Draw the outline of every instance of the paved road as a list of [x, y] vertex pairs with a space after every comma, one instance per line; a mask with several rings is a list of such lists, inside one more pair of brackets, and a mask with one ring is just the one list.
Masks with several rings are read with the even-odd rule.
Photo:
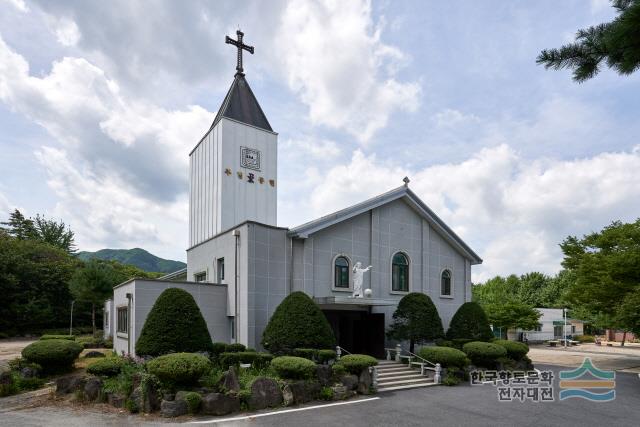
[[[224, 418], [202, 417], [184, 421], [199, 423], [191, 426], [305, 426], [422, 426], [426, 425], [449, 426], [549, 426], [554, 425], [586, 427], [591, 426], [637, 426], [640, 419], [640, 380], [636, 374], [618, 372], [616, 378], [616, 400], [606, 403], [594, 403], [580, 399], [571, 399], [546, 403], [524, 402], [498, 402], [496, 388], [490, 385], [478, 386], [461, 385], [454, 387], [434, 387], [381, 394], [378, 399], [337, 406], [329, 406], [294, 412], [286, 412], [245, 420], [233, 420], [212, 423], [207, 421], [219, 421]], [[148, 422], [142, 417], [73, 409], [41, 407], [0, 414], [0, 426], [72, 426], [175, 425], [161, 421]], [[538, 369], [550, 369], [557, 373], [559, 366], [542, 366]]]
[[564, 366], [580, 366], [585, 356], [590, 358], [601, 369], [640, 373], [640, 349], [637, 345], [625, 347], [599, 347], [592, 344], [586, 344], [574, 347], [565, 348], [553, 348], [542, 346], [531, 346], [528, 356], [533, 360], [534, 365], [543, 364], [550, 364]]

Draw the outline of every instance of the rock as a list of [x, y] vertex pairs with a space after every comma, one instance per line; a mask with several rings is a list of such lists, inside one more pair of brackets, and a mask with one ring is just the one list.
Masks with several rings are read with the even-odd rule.
[[333, 392], [333, 400], [343, 400], [350, 396], [352, 392], [349, 391], [346, 386], [342, 385], [332, 386], [331, 388]]
[[332, 382], [332, 370], [331, 366], [327, 365], [316, 365], [316, 376], [321, 386], [329, 386]]
[[340, 378], [341, 383], [345, 386], [346, 386], [348, 390], [354, 390], [357, 388], [359, 380], [357, 376], [355, 375], [345, 375]]
[[296, 381], [298, 382], [293, 382], [286, 385], [283, 390], [283, 398], [285, 406], [288, 406], [292, 404], [299, 404], [308, 402], [317, 398], [320, 392], [321, 388], [320, 384], [318, 382], [314, 382]]
[[367, 369], [363, 369], [359, 377], [357, 388], [357, 392], [360, 394], [369, 394], [371, 385], [373, 381], [372, 376], [368, 368]]
[[240, 399], [236, 396], [219, 393], [210, 393], [202, 397], [201, 409], [201, 413], [208, 415], [225, 415], [230, 413], [240, 411]]
[[176, 400], [172, 401], [162, 400], [160, 407], [160, 412], [163, 417], [176, 417], [187, 414], [188, 408], [186, 401], [182, 400]]
[[58, 378], [56, 381], [56, 393], [58, 395], [71, 393], [79, 390], [83, 390], [86, 382], [86, 378], [82, 376], [78, 375], [68, 375]]
[[107, 398], [107, 400], [108, 404], [114, 407], [119, 408], [123, 408], [125, 403], [126, 397], [120, 394], [116, 393], [108, 393]]
[[105, 357], [105, 354], [101, 352], [97, 351], [90, 351], [86, 353], [84, 357], [87, 358], [101, 358]]
[[279, 387], [277, 381], [269, 378], [258, 378], [253, 383], [251, 389], [251, 394], [249, 398], [249, 407], [252, 409], [263, 409], [269, 407], [276, 407], [282, 404], [283, 400], [283, 397]]
[[237, 394], [240, 390], [240, 385], [237, 377], [236, 368], [231, 366], [228, 371], [225, 372], [220, 385], [228, 392], [235, 393]]
[[38, 377], [39, 373], [40, 373], [38, 369], [35, 369], [31, 367], [25, 367], [20, 370], [20, 375], [22, 379], [34, 378]]
[[200, 387], [193, 390], [203, 395], [215, 392], [215, 390], [211, 388], [205, 387]]
[[140, 386], [141, 384], [142, 379], [142, 375], [140, 373], [136, 373], [132, 375], [132, 388], [134, 389]]
[[189, 394], [189, 391], [178, 391], [175, 395], [174, 400], [185, 400], [185, 397], [188, 392]]
[[84, 389], [83, 395], [85, 400], [90, 401], [94, 401], [99, 399], [101, 394], [103, 381], [97, 377], [90, 377], [85, 384]]
[[162, 400], [171, 401], [175, 400], [175, 394], [169, 393], [165, 393]]

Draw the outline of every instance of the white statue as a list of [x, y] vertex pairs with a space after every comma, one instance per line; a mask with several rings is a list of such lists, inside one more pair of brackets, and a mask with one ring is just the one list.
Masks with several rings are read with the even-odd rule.
[[371, 269], [372, 267], [371, 265], [365, 268], [362, 268], [362, 264], [358, 261], [353, 268], [353, 293], [352, 297], [354, 298], [358, 297], [359, 298], [363, 298], [363, 279], [364, 273]]

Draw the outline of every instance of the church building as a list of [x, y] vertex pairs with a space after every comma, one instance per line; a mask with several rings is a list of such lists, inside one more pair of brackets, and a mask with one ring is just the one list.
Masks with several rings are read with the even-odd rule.
[[[173, 287], [185, 289], [193, 295], [205, 319], [214, 341], [238, 342], [260, 350], [262, 334], [276, 307], [290, 292], [303, 291], [317, 303], [333, 328], [338, 344], [350, 352], [382, 356], [388, 343], [384, 336], [400, 298], [411, 292], [423, 292], [432, 299], [446, 328], [459, 305], [471, 300], [471, 266], [482, 262], [479, 256], [410, 189], [408, 178], [396, 188], [331, 214], [292, 228], [277, 226], [277, 151], [278, 138], [245, 78], [242, 65], [242, 50], [253, 52], [253, 48], [244, 44], [239, 30], [238, 40], [226, 39], [238, 48], [238, 64], [234, 80], [210, 128], [189, 154], [190, 162], [189, 242], [186, 272], [155, 280], [132, 279], [115, 287], [113, 298], [105, 303], [104, 334], [113, 337], [115, 351], [135, 354], [135, 342], [156, 299], [165, 289]], [[371, 267], [363, 276], [364, 295], [354, 297], [355, 263]]]

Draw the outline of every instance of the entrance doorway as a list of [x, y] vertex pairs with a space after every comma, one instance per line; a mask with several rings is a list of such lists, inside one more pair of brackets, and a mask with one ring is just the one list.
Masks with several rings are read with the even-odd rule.
[[352, 353], [366, 354], [379, 358], [384, 358], [385, 328], [384, 313], [370, 313], [366, 311], [324, 310], [323, 311], [332, 328], [338, 344], [340, 346]]

